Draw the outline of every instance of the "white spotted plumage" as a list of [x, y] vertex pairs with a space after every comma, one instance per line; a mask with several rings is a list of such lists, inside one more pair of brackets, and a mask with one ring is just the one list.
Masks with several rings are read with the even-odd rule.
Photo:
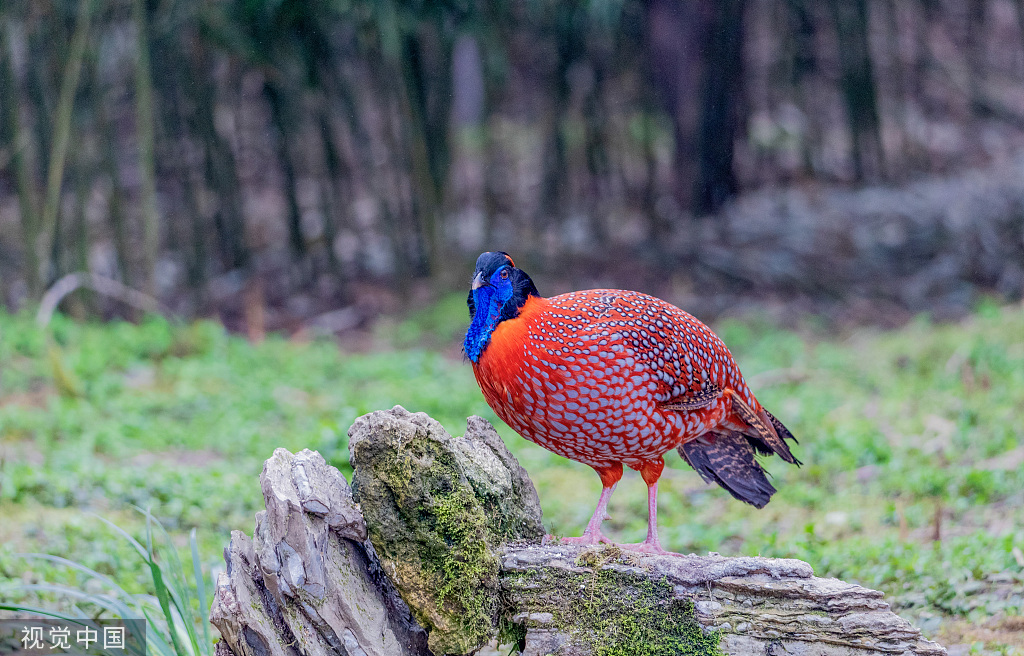
[[485, 353], [475, 370], [487, 399], [502, 419], [525, 437], [563, 456], [597, 467], [615, 460], [634, 467], [712, 429], [710, 418], [722, 419], [727, 413], [710, 408], [688, 414], [660, 407], [672, 399], [701, 391], [709, 382], [721, 389], [732, 388], [752, 404], [756, 404], [726, 346], [709, 329], [691, 315], [662, 300], [636, 292], [613, 290], [588, 290], [548, 298], [543, 314], [523, 317], [528, 323], [518, 359], [505, 358], [494, 367]]

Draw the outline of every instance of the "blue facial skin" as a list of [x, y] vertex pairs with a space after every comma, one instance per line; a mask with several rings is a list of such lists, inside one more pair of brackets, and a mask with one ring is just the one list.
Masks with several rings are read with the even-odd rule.
[[[512, 298], [514, 290], [508, 272], [509, 266], [504, 266], [493, 272], [488, 284], [483, 285], [472, 291], [475, 309], [475, 313], [466, 334], [463, 347], [466, 355], [473, 363], [478, 363], [480, 356], [489, 342], [493, 331], [502, 319], [502, 308]], [[504, 271], [505, 277], [501, 277]]]

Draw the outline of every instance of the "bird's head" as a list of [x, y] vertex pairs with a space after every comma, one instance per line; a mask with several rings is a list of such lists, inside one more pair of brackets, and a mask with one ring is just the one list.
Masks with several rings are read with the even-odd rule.
[[489, 342], [494, 329], [500, 322], [517, 317], [520, 309], [530, 296], [539, 296], [538, 290], [528, 275], [516, 267], [511, 257], [506, 252], [484, 252], [477, 259], [467, 303], [472, 321], [464, 340], [464, 351], [471, 361], [476, 363]]

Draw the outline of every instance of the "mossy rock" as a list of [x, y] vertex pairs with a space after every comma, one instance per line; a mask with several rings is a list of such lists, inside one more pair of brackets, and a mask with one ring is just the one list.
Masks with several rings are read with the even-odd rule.
[[527, 573], [505, 573], [504, 584], [513, 596], [529, 597], [533, 601], [528, 612], [535, 618], [544, 618], [549, 631], [560, 635], [554, 653], [589, 654], [596, 656], [723, 656], [719, 646], [720, 632], [703, 628], [695, 617], [693, 600], [675, 593], [673, 584], [666, 580], [638, 576], [635, 568], [627, 562], [635, 555], [623, 553], [617, 546], [590, 548], [580, 554], [573, 566], [540, 569]]
[[390, 410], [371, 413], [356, 420], [349, 432], [354, 496], [361, 506], [372, 543], [385, 570], [420, 624], [429, 632], [429, 648], [436, 654], [466, 654], [475, 650], [495, 634], [499, 599], [499, 561], [495, 551], [510, 541], [539, 541], [543, 535], [540, 505], [532, 483], [489, 423], [478, 417], [470, 417], [466, 436], [453, 439], [440, 424], [423, 413], [411, 413], [398, 406]]

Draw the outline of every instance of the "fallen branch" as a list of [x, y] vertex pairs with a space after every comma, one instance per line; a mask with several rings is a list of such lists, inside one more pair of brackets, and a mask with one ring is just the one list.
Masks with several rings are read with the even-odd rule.
[[78, 289], [84, 287], [146, 312], [166, 314], [166, 309], [152, 296], [126, 286], [115, 280], [89, 272], [76, 272], [64, 276], [52, 285], [42, 298], [36, 317], [37, 326], [44, 327], [48, 325], [57, 307], [64, 298]]

